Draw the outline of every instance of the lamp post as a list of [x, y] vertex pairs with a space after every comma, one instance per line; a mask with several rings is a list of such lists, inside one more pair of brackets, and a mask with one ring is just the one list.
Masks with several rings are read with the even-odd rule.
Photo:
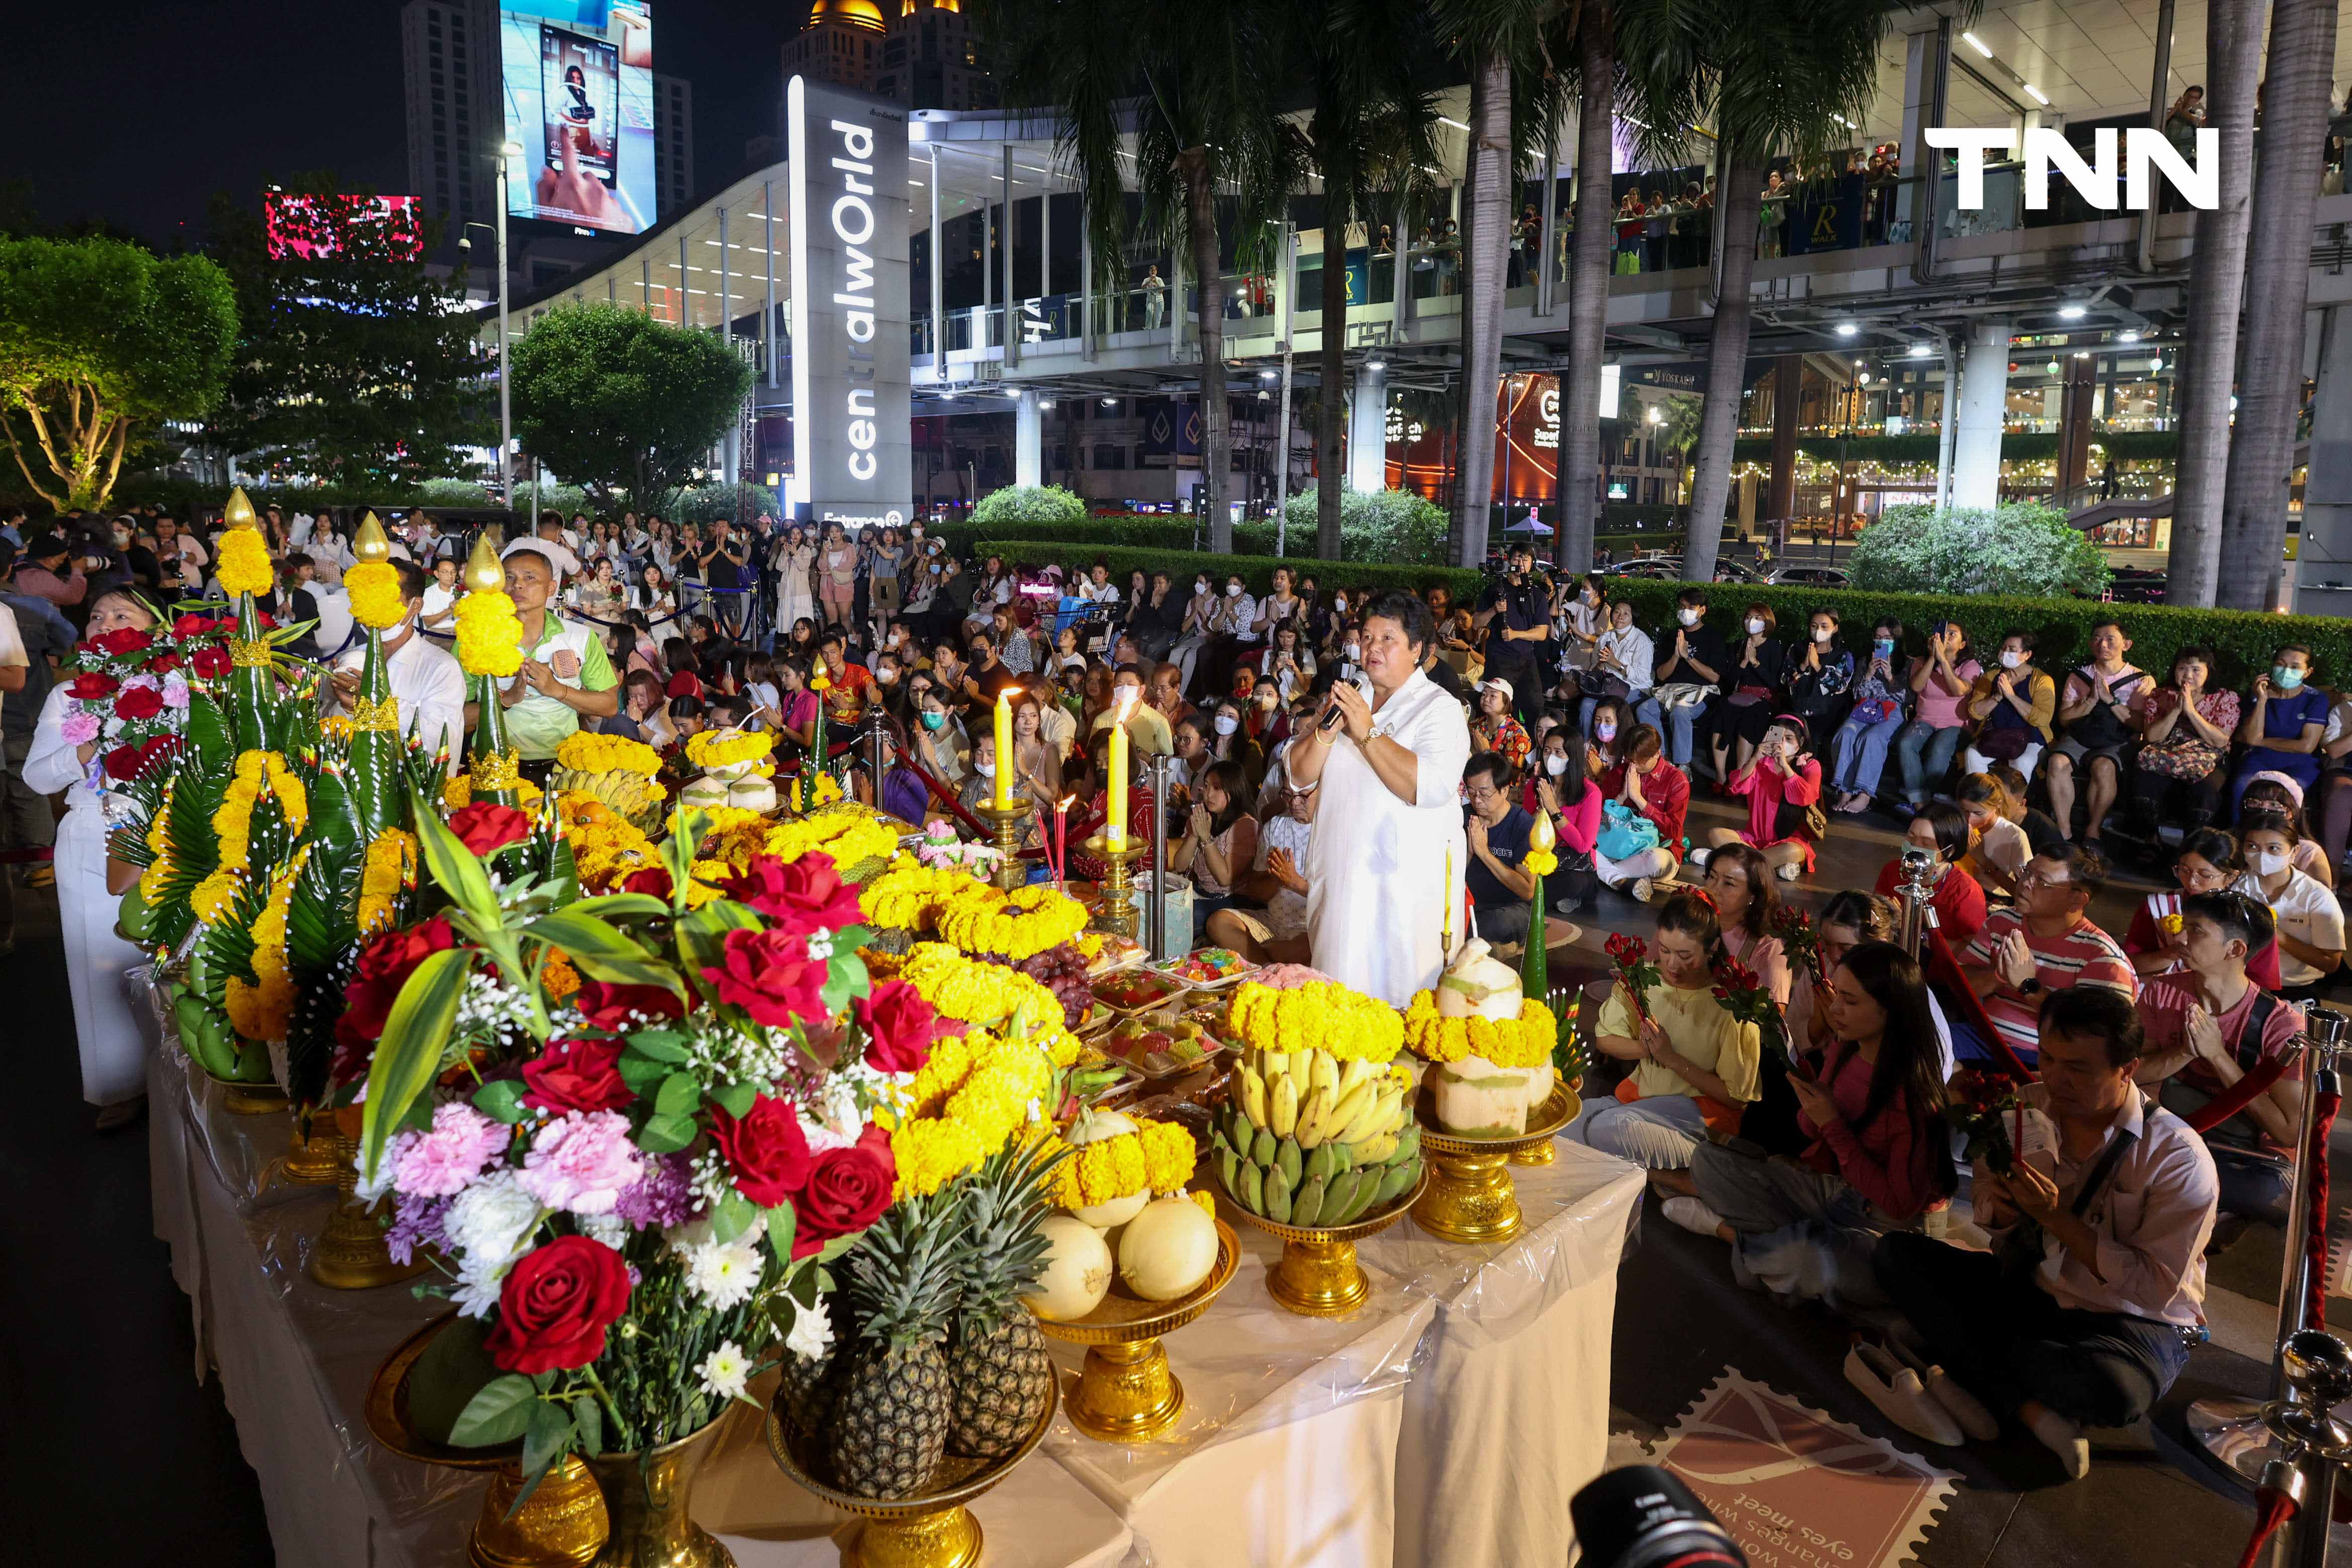
[[498, 165], [496, 215], [499, 323], [499, 379], [501, 440], [500, 456], [501, 499], [511, 512], [512, 460], [511, 402], [509, 369], [509, 275], [508, 254], [509, 161], [522, 155], [521, 145], [510, 141], [500, 143]]

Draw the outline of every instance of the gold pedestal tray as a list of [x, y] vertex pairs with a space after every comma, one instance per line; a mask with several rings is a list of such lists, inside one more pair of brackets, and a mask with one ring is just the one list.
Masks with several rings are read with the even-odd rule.
[[974, 808], [975, 814], [989, 825], [999, 858], [989, 880], [999, 889], [1009, 892], [1026, 885], [1029, 866], [1019, 857], [1019, 844], [1024, 827], [1034, 816], [1034, 808], [1028, 802], [1016, 798], [1013, 805], [1000, 810], [991, 799], [981, 802]]
[[1082, 1373], [1075, 1377], [1066, 1394], [1071, 1423], [1085, 1435], [1103, 1441], [1136, 1442], [1149, 1439], [1171, 1425], [1181, 1412], [1184, 1394], [1159, 1340], [1201, 1316], [1235, 1275], [1240, 1257], [1238, 1236], [1223, 1220], [1216, 1220], [1220, 1253], [1208, 1279], [1191, 1294], [1171, 1302], [1148, 1301], [1122, 1293], [1118, 1285], [1085, 1318], [1066, 1321], [1039, 1321], [1040, 1331], [1046, 1336], [1087, 1347]]
[[203, 1068], [199, 1063], [199, 1068], [209, 1080], [224, 1091], [224, 1107], [229, 1113], [238, 1115], [267, 1115], [287, 1110], [289, 1104], [288, 1095], [274, 1081], [267, 1079], [248, 1081], [222, 1079]]
[[1524, 1151], [1548, 1149], [1551, 1139], [1580, 1112], [1580, 1096], [1564, 1084], [1556, 1084], [1549, 1097], [1531, 1117], [1524, 1133], [1495, 1138], [1465, 1138], [1438, 1131], [1429, 1092], [1417, 1098], [1416, 1115], [1422, 1128], [1421, 1148], [1431, 1167], [1428, 1180], [1412, 1213], [1418, 1226], [1440, 1240], [1463, 1244], [1498, 1243], [1511, 1239], [1520, 1228], [1521, 1214], [1508, 1166]]
[[407, 1411], [407, 1381], [410, 1369], [436, 1335], [456, 1320], [453, 1312], [426, 1324], [404, 1341], [381, 1365], [369, 1389], [363, 1411], [370, 1433], [385, 1449], [412, 1461], [457, 1469], [489, 1471], [491, 1479], [468, 1542], [467, 1560], [472, 1568], [583, 1568], [596, 1558], [608, 1535], [607, 1515], [601, 1493], [589, 1471], [575, 1457], [552, 1468], [533, 1494], [509, 1518], [522, 1484], [519, 1443], [487, 1448], [453, 1447], [422, 1437], [410, 1426]]
[[368, 1289], [409, 1279], [432, 1266], [420, 1250], [406, 1265], [395, 1262], [389, 1255], [384, 1231], [377, 1223], [375, 1209], [358, 1199], [358, 1142], [338, 1129], [334, 1135], [337, 1202], [311, 1251], [307, 1272], [315, 1282], [333, 1289]]
[[1413, 1187], [1380, 1212], [1331, 1228], [1292, 1226], [1250, 1212], [1218, 1183], [1218, 1192], [1247, 1225], [1277, 1237], [1285, 1243], [1281, 1258], [1266, 1278], [1269, 1293], [1284, 1310], [1303, 1316], [1332, 1318], [1345, 1316], [1361, 1306], [1370, 1295], [1370, 1282], [1357, 1258], [1357, 1243], [1390, 1227], [1407, 1214], [1425, 1189], [1431, 1176], [1424, 1159], [1424, 1170]]
[[971, 1568], [982, 1559], [982, 1530], [967, 1505], [998, 1484], [1037, 1447], [1051, 1427], [1059, 1396], [1056, 1386], [1034, 1426], [1012, 1455], [995, 1462], [953, 1458], [945, 1458], [930, 1492], [904, 1500], [874, 1500], [844, 1493], [815, 1479], [793, 1450], [802, 1436], [786, 1425], [777, 1407], [772, 1405], [764, 1426], [770, 1454], [784, 1475], [824, 1502], [866, 1521], [842, 1552], [843, 1568]]

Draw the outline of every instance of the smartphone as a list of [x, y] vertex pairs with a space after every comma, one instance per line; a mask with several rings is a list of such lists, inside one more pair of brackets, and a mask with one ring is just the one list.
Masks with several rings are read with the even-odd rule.
[[611, 189], [617, 178], [617, 113], [619, 54], [615, 45], [544, 24], [541, 26], [545, 163], [550, 169], [562, 170], [565, 140], [569, 139], [578, 164]]

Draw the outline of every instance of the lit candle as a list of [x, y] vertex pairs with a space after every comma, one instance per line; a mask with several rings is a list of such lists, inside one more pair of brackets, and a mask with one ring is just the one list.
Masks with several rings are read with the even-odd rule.
[[1129, 695], [1114, 709], [1114, 721], [1108, 752], [1108, 796], [1104, 839], [1106, 847], [1114, 850], [1127, 847], [1129, 740], [1126, 721], [1139, 688], [1122, 688]]
[[1076, 796], [1063, 796], [1055, 806], [1054, 851], [1055, 878], [1057, 890], [1066, 885], [1066, 816]]
[[992, 802], [995, 810], [1010, 810], [1013, 800], [1013, 785], [1014, 773], [1013, 714], [1012, 699], [1019, 688], [1008, 686], [1000, 692], [994, 713], [993, 736], [995, 754]]
[[1442, 914], [1441, 949], [1443, 958], [1450, 959], [1453, 943], [1454, 905], [1452, 880], [1452, 863], [1450, 845], [1444, 848], [1443, 882], [1441, 894]]

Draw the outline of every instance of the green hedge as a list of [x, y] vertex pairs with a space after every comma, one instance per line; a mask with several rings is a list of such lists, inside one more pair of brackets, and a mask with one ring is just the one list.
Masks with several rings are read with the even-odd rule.
[[[1927, 628], [1944, 618], [1965, 626], [1980, 658], [2011, 629], [2030, 630], [2037, 639], [2037, 662], [2053, 672], [2085, 662], [2092, 626], [2108, 618], [2120, 623], [2134, 645], [2127, 658], [2136, 665], [2168, 676], [2175, 652], [2183, 646], [2204, 645], [2216, 652], [2215, 683], [2242, 689], [2271, 664], [2273, 651], [2284, 643], [2301, 643], [2312, 650], [2315, 683], [2337, 689], [2352, 685], [2352, 619], [2181, 608], [2073, 599], [1968, 597], [1721, 584], [1706, 585], [1710, 622], [1727, 636], [1748, 605], [1760, 602], [1772, 607], [1782, 637], [1793, 638], [1805, 617], [1817, 608], [1832, 609], [1841, 618], [1842, 644], [1856, 651], [1866, 646], [1874, 621], [1889, 615], [1905, 625], [1906, 651], [1923, 651]], [[1672, 626], [1680, 582], [1612, 578], [1609, 596], [1633, 604], [1636, 623], [1654, 634]]]
[[[1229, 572], [1239, 574], [1255, 595], [1271, 589], [1273, 571], [1286, 563], [1264, 556], [1075, 543], [1066, 541], [984, 540], [976, 542], [975, 555], [1001, 554], [1009, 562], [1040, 565], [1058, 562], [1068, 567], [1085, 568], [1099, 557], [1109, 565], [1113, 581], [1122, 584], [1130, 571], [1169, 571], [1180, 584], [1201, 569], [1221, 576]], [[1458, 601], [1475, 595], [1486, 579], [1480, 572], [1453, 568], [1320, 562], [1294, 559], [1286, 563], [1299, 572], [1312, 572], [1322, 592], [1340, 587], [1407, 588], [1417, 592], [1443, 583], [1450, 588]]]

